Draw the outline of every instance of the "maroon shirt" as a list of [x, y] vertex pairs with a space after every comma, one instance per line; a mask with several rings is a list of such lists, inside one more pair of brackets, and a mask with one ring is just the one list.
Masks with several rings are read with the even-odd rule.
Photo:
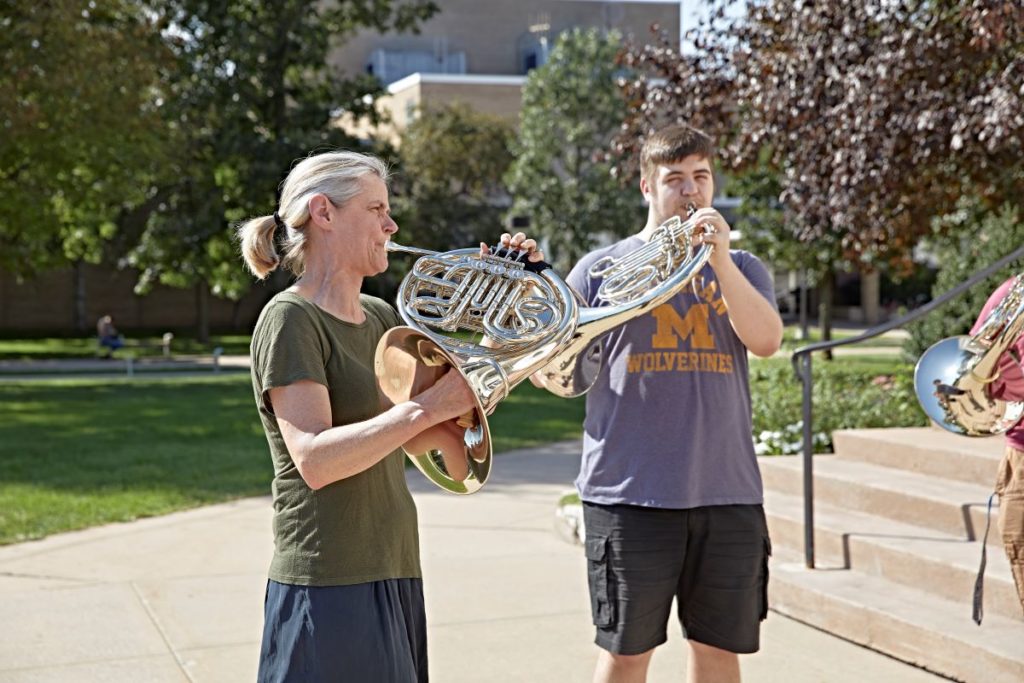
[[[999, 376], [991, 385], [991, 396], [1006, 400], [1024, 400], [1024, 368], [1008, 353], [1004, 353], [999, 362]], [[971, 330], [971, 334], [975, 334], [991, 312], [1007, 295], [1015, 278], [1010, 278], [997, 288], [989, 298]], [[1004, 434], [1009, 446], [1024, 451], [1024, 420], [1022, 420]], [[1024, 358], [1024, 334], [1013, 345], [1019, 358]]]

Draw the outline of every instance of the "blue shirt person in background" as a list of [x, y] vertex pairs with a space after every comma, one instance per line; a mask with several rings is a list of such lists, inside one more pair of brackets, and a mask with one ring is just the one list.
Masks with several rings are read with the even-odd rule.
[[100, 347], [106, 349], [105, 358], [111, 358], [113, 352], [124, 346], [124, 340], [116, 328], [113, 323], [113, 319], [111, 315], [105, 315], [100, 317], [97, 323], [97, 331], [98, 343]]

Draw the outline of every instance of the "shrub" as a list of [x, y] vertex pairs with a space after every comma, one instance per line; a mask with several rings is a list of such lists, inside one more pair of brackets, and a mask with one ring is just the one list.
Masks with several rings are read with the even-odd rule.
[[[855, 428], [918, 426], [927, 424], [927, 419], [920, 408], [913, 390], [913, 365], [900, 361], [868, 362], [845, 360], [813, 363], [813, 408], [814, 444], [816, 452], [832, 452], [832, 430]], [[752, 363], [750, 371], [755, 449], [760, 454], [784, 454], [799, 453], [802, 448], [802, 385], [788, 360], [774, 359]]]
[[[934, 235], [928, 247], [939, 260], [939, 267], [932, 293], [933, 298], [944, 293], [1024, 243], [1024, 225], [1016, 208], [1006, 205], [996, 212], [986, 212], [976, 204], [964, 201], [958, 211], [935, 220]], [[919, 357], [929, 346], [946, 337], [968, 333], [991, 292], [1009, 277], [1022, 271], [1020, 262], [1010, 265], [922, 319], [907, 326], [910, 336], [903, 349], [914, 358]]]

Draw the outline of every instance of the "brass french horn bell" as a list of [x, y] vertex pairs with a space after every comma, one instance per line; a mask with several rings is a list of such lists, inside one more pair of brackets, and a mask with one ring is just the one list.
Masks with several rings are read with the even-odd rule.
[[375, 358], [375, 372], [381, 393], [392, 403], [404, 402], [434, 384], [444, 372], [458, 372], [475, 395], [475, 409], [457, 420], [439, 424], [402, 445], [409, 458], [427, 478], [446, 491], [462, 494], [475, 493], [487, 480], [491, 471], [493, 450], [487, 418], [514, 387], [546, 364], [563, 347], [574, 330], [578, 316], [576, 299], [568, 285], [548, 267], [536, 273], [527, 265], [525, 252], [498, 249], [483, 257], [476, 248], [436, 252], [388, 243], [388, 250], [420, 255], [399, 288], [397, 309], [407, 325], [390, 330], [379, 342]]

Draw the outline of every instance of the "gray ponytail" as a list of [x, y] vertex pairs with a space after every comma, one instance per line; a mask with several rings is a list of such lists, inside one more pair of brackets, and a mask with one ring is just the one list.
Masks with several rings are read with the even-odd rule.
[[278, 214], [285, 229], [282, 244], [285, 252], [283, 258], [278, 255], [273, 241], [277, 224], [274, 216], [264, 216], [247, 221], [237, 229], [243, 258], [249, 270], [259, 279], [264, 279], [281, 264], [298, 277], [303, 273], [305, 252], [307, 247], [305, 228], [310, 218], [308, 203], [313, 194], [325, 194], [337, 207], [342, 207], [361, 191], [359, 180], [362, 176], [374, 174], [387, 184], [390, 174], [383, 161], [376, 157], [349, 151], [320, 153], [308, 157], [295, 166], [283, 183]]
[[241, 252], [246, 265], [256, 278], [263, 280], [281, 263], [274, 244], [275, 222], [274, 216], [263, 216], [246, 222], [238, 228], [237, 233], [241, 243]]

